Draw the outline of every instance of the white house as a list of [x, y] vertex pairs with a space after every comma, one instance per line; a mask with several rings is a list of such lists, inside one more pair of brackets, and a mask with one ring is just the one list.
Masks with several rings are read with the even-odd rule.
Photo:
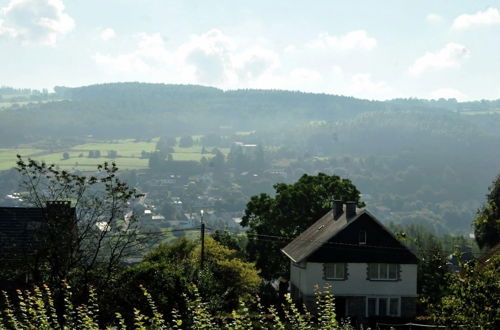
[[415, 316], [417, 295], [417, 268], [418, 258], [405, 246], [394, 237], [374, 216], [364, 209], [357, 209], [355, 202], [346, 202], [345, 207], [341, 201], [334, 201], [334, 208], [302, 233], [281, 250], [290, 260], [290, 278], [292, 299], [313, 307], [315, 287], [323, 288], [330, 284], [336, 299], [336, 313], [342, 317], [346, 316], [361, 320], [373, 317], [386, 317], [411, 318]]

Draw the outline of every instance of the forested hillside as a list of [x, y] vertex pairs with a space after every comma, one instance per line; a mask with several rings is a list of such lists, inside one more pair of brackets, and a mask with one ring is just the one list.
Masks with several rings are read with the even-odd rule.
[[[195, 145], [202, 147], [231, 148], [235, 141], [263, 146], [264, 157], [258, 168], [247, 167], [249, 163], [235, 161], [235, 154], [227, 158], [227, 166], [235, 171], [230, 180], [237, 180], [237, 174], [247, 171], [277, 171], [284, 174], [278, 178], [261, 176], [260, 183], [240, 181], [236, 186], [243, 200], [259, 190], [271, 192], [273, 182], [280, 181], [293, 182], [304, 173], [327, 172], [349, 177], [359, 188], [367, 205], [384, 220], [398, 222], [422, 222], [440, 232], [470, 232], [470, 223], [484, 196], [485, 189], [500, 170], [500, 101], [458, 102], [454, 100], [436, 100], [400, 99], [388, 101], [372, 101], [332, 95], [270, 90], [248, 90], [226, 91], [210, 87], [135, 83], [118, 83], [75, 88], [55, 87], [55, 94], [49, 94], [44, 102], [25, 102], [0, 109], [0, 142], [5, 149], [28, 145], [40, 149], [40, 143], [50, 140], [51, 148], [84, 144], [89, 137], [102, 140], [121, 139], [146, 140], [163, 136], [193, 136]], [[199, 171], [207, 171], [202, 163]]]

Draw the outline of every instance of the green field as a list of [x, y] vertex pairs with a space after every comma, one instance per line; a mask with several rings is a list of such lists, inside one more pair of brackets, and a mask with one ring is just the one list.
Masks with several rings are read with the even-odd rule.
[[[0, 148], [0, 170], [6, 170], [15, 166], [17, 154], [21, 154], [24, 158], [31, 158], [48, 163], [57, 165], [64, 169], [76, 169], [84, 171], [88, 171], [95, 170], [97, 165], [102, 164], [105, 160], [109, 162], [114, 161], [120, 169], [144, 169], [148, 168], [148, 159], [140, 159], [142, 151], [151, 152], [155, 150], [157, 137], [150, 142], [138, 142], [133, 139], [114, 140], [110, 141], [94, 142], [74, 146], [70, 148], [58, 150], [57, 152], [30, 148]], [[202, 146], [193, 146], [188, 148], [175, 147], [172, 155], [174, 160], [181, 160], [200, 161], [201, 157], [212, 158], [213, 154], [201, 154]], [[93, 151], [99, 149], [101, 157], [97, 158], [88, 158], [89, 151]], [[118, 157], [113, 159], [107, 157], [109, 150], [113, 150], [117, 152]], [[219, 148], [226, 156], [229, 151], [229, 148]], [[63, 155], [66, 151], [69, 155], [69, 159], [63, 159]], [[207, 147], [207, 151], [212, 150]]]
[[4, 96], [3, 95], [3, 100], [0, 101], [0, 109], [4, 108], [8, 108], [14, 105], [21, 106], [23, 106], [32, 103], [32, 104], [43, 103], [53, 102], [62, 101], [60, 100], [38, 100], [34, 101], [29, 100], [23, 101], [10, 101]]
[[500, 110], [491, 110], [487, 111], [464, 111], [460, 112], [460, 114], [467, 115], [485, 115], [500, 114]]
[[43, 151], [39, 149], [19, 148], [0, 148], [0, 170], [5, 170], [14, 167], [16, 163], [17, 159], [16, 155], [19, 154], [25, 157], [30, 157], [31, 155], [35, 155]]

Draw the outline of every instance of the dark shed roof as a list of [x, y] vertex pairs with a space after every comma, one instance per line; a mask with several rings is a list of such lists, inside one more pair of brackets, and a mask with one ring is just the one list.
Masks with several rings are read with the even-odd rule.
[[22, 253], [27, 252], [35, 246], [37, 233], [39, 233], [46, 222], [45, 209], [41, 208], [0, 207], [0, 254], [11, 253], [11, 252]]

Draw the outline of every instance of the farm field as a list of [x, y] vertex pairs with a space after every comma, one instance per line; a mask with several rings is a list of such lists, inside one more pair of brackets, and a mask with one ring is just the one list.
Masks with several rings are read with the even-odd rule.
[[[87, 143], [74, 146], [70, 148], [57, 150], [58, 152], [26, 147], [20, 148], [0, 148], [0, 170], [5, 170], [15, 167], [16, 155], [19, 154], [26, 158], [31, 158], [48, 163], [57, 165], [64, 169], [75, 169], [83, 171], [90, 171], [96, 169], [96, 166], [106, 161], [110, 162], [114, 161], [120, 169], [124, 170], [129, 169], [144, 169], [148, 168], [148, 158], [140, 158], [143, 152], [154, 152], [158, 138], [154, 138], [151, 142], [137, 141], [133, 139], [128, 139]], [[188, 148], [174, 147], [173, 159], [185, 161], [200, 161], [202, 157], [210, 158], [214, 156], [208, 153], [201, 154], [202, 147], [196, 145]], [[89, 158], [89, 152], [100, 151], [100, 157], [94, 158]], [[112, 158], [107, 156], [109, 151], [116, 151], [118, 157]], [[229, 152], [229, 148], [219, 148], [226, 156]], [[63, 153], [67, 153], [68, 158], [64, 160]], [[212, 150], [207, 147], [207, 151]]]
[[37, 154], [44, 151], [39, 149], [21, 148], [0, 148], [0, 170], [6, 170], [10, 168], [14, 167], [17, 159], [16, 155], [19, 154], [24, 157], [29, 157]]
[[0, 102], [0, 110], [9, 108], [13, 106], [17, 106], [20, 107], [25, 105], [32, 104], [44, 103], [62, 101], [58, 99], [56, 100], [36, 100], [16, 101], [11, 101], [7, 98], [4, 95], [3, 98]]
[[460, 112], [460, 114], [467, 115], [472, 115], [470, 116], [479, 115], [493, 115], [500, 114], [500, 109], [498, 110], [480, 111], [464, 111]]

